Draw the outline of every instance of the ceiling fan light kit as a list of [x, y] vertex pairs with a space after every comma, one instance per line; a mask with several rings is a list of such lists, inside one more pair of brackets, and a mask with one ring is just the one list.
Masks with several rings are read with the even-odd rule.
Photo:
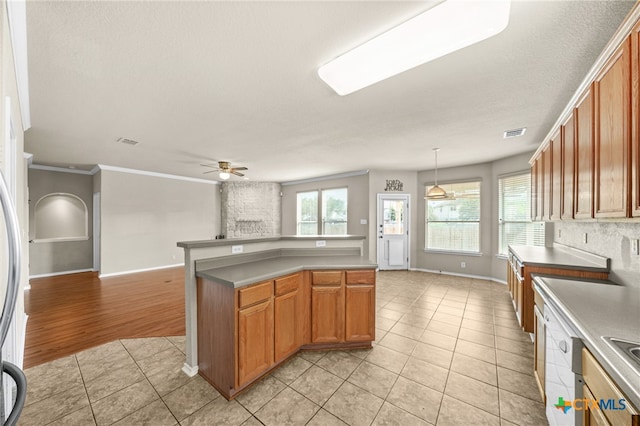
[[346, 95], [413, 68], [491, 37], [503, 31], [509, 24], [510, 0], [476, 1], [448, 0], [385, 32], [329, 62], [318, 69], [318, 76], [341, 96]]
[[219, 161], [217, 168], [213, 165], [205, 164], [201, 164], [201, 166], [214, 168], [212, 170], [204, 172], [204, 174], [215, 172], [219, 172], [219, 178], [223, 180], [229, 180], [232, 174], [241, 177], [245, 175], [239, 172], [240, 170], [244, 171], [249, 169], [246, 167], [231, 167], [230, 162], [224, 161]]

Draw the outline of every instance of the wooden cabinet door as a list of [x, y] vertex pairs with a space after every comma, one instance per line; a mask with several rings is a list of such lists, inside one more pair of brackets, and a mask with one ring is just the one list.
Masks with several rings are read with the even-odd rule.
[[345, 304], [346, 308], [345, 331], [345, 341], [371, 341], [375, 339], [375, 285], [346, 285], [346, 297]]
[[562, 178], [561, 193], [562, 193], [560, 213], [561, 219], [572, 219], [574, 216], [574, 183], [575, 177], [574, 173], [575, 153], [575, 138], [574, 119], [572, 115], [562, 126], [561, 152], [562, 158]]
[[562, 192], [561, 194], [562, 182], [562, 143], [561, 132], [558, 132], [552, 139], [550, 143], [551, 148], [551, 192], [550, 219], [553, 220], [560, 220], [561, 216]]
[[631, 96], [630, 37], [622, 44], [603, 69], [594, 82], [595, 110], [595, 160], [594, 203], [595, 217], [628, 217], [629, 208], [630, 136], [631, 132], [630, 123]]
[[545, 391], [545, 348], [546, 350], [545, 341], [545, 322], [539, 306], [535, 305], [534, 310], [535, 319], [534, 324], [534, 374], [544, 403], [546, 398]]
[[632, 86], [631, 123], [632, 128], [631, 141], [631, 215], [635, 217], [640, 217], [640, 23], [633, 28], [631, 35], [632, 77]]
[[266, 301], [247, 308], [238, 310], [238, 350], [237, 354], [238, 380], [238, 387], [242, 385], [261, 374], [273, 364], [274, 360], [274, 341], [273, 318], [273, 299], [271, 297]]
[[345, 310], [343, 286], [311, 286], [311, 337], [312, 343], [335, 343], [344, 341], [344, 318]]
[[552, 149], [550, 144], [542, 151], [542, 213], [542, 220], [550, 220], [552, 212], [552, 195], [553, 191], [552, 184]]
[[587, 219], [593, 217], [593, 178], [594, 158], [593, 131], [594, 133], [593, 120], [593, 91], [591, 86], [583, 95], [574, 111], [575, 123], [575, 153], [576, 157], [575, 168], [575, 192], [574, 217], [577, 219]]
[[538, 183], [539, 167], [540, 161], [538, 156], [533, 162], [531, 166], [531, 219], [534, 221], [541, 220], [541, 212], [538, 208], [538, 196], [539, 198], [538, 189]]
[[[592, 410], [591, 402], [584, 403], [583, 414], [583, 426], [610, 426], [609, 422], [603, 414], [602, 410], [598, 409]], [[595, 398], [586, 384], [583, 384], [583, 396], [584, 400], [591, 401], [595, 401]]]
[[298, 322], [301, 320], [300, 315], [299, 291], [296, 290], [275, 298], [274, 305], [274, 326], [275, 332], [274, 336], [275, 358], [276, 363], [296, 351], [301, 344], [301, 336], [299, 332]]

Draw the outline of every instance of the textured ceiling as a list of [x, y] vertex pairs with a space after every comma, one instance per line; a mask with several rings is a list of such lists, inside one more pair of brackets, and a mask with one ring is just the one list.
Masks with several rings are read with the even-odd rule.
[[[628, 11], [634, 1], [513, 1], [509, 26], [499, 35], [346, 96], [338, 96], [317, 77], [318, 66], [432, 6], [434, 2], [365, 1], [227, 2], [27, 1], [29, 75], [32, 128], [25, 133], [26, 150], [34, 155], [34, 163], [85, 168], [101, 164], [188, 176], [216, 179], [215, 174], [204, 175], [200, 163], [221, 160], [248, 167], [249, 179], [280, 182], [364, 169], [428, 170], [434, 167], [432, 148], [440, 147], [440, 167], [479, 163], [535, 150], [547, 133]], [[526, 136], [504, 140], [503, 131], [527, 126]], [[115, 142], [120, 136], [141, 142], [134, 147]]]

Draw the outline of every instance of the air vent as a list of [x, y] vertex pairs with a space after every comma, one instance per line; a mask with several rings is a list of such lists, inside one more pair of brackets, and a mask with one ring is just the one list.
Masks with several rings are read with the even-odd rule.
[[121, 137], [117, 139], [117, 142], [133, 146], [134, 146], [140, 143], [137, 141]]
[[522, 128], [518, 129], [508, 130], [504, 132], [504, 138], [510, 138], [522, 136], [526, 133], [526, 128]]

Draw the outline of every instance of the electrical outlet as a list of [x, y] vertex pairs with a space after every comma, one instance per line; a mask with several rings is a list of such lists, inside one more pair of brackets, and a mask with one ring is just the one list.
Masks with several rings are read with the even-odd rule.
[[315, 246], [318, 247], [325, 247], [326, 245], [326, 241], [324, 240], [318, 240], [315, 242]]
[[631, 250], [633, 255], [640, 255], [640, 239], [635, 239], [631, 240]]
[[466, 268], [466, 262], [461, 262], [461, 268]]
[[231, 253], [234, 254], [243, 253], [243, 245], [232, 245], [231, 249]]
[[586, 244], [587, 244], [588, 240], [587, 235], [587, 233], [584, 233], [583, 236], [583, 243]]
[[360, 224], [363, 225], [367, 225], [368, 222], [367, 219], [360, 219]]

